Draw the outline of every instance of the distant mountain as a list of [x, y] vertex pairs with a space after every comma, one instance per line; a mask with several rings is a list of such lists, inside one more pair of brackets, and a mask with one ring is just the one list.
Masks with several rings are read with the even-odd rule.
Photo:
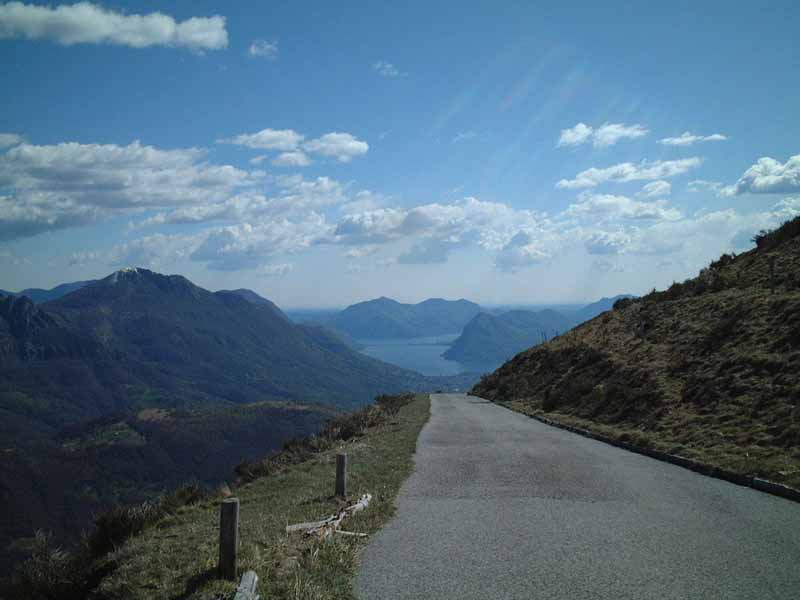
[[483, 313], [478, 314], [465, 326], [461, 335], [443, 355], [447, 359], [469, 364], [500, 364], [523, 350], [547, 340], [572, 327], [574, 321], [553, 310], [533, 311], [514, 310], [498, 315]]
[[47, 302], [61, 297], [65, 295], [95, 282], [95, 280], [87, 280], [61, 284], [49, 290], [37, 288], [28, 288], [18, 292], [11, 292], [0, 290], [0, 294], [7, 296], [25, 296], [29, 298], [36, 304]]
[[350, 306], [322, 323], [335, 331], [357, 339], [405, 338], [424, 337], [460, 332], [466, 323], [481, 311], [477, 304], [464, 300], [450, 301], [442, 299], [429, 299], [417, 304], [403, 304], [389, 298], [383, 297]]
[[195, 478], [219, 477], [227, 463], [278, 447], [287, 437], [315, 430], [324, 417], [322, 403], [340, 409], [362, 405], [381, 392], [446, 387], [444, 382], [374, 360], [355, 351], [324, 328], [292, 324], [274, 304], [246, 290], [210, 292], [177, 275], [166, 276], [143, 269], [125, 269], [37, 307], [28, 297], [0, 296], [0, 506], [0, 557], [12, 538], [29, 535], [38, 527], [69, 534], [86, 525], [91, 513], [115, 503], [142, 500], [165, 485]]
[[605, 297], [582, 308], [574, 312], [570, 313], [565, 312], [578, 324], [592, 319], [602, 313], [612, 309], [615, 302], [620, 299], [627, 298], [633, 298], [634, 296], [627, 294], [623, 294], [612, 297]]

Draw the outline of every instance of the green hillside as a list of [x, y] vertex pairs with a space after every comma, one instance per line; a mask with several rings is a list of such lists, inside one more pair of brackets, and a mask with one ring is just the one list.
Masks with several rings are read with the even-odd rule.
[[475, 394], [510, 405], [525, 412], [540, 413], [608, 433], [637, 444], [656, 447], [743, 473], [760, 475], [798, 487], [800, 483], [800, 243], [800, 217], [769, 233], [763, 232], [756, 237], [757, 248], [738, 256], [724, 255], [694, 278], [640, 298], [619, 300], [614, 309], [541, 346], [519, 354], [472, 388]]

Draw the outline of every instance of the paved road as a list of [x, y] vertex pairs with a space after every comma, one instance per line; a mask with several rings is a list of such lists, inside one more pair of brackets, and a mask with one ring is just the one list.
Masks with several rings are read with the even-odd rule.
[[432, 395], [431, 419], [419, 436], [415, 470], [400, 492], [396, 517], [365, 548], [356, 584], [357, 596], [362, 600], [405, 598], [434, 599], [674, 599], [800, 599], [800, 504], [721, 481], [553, 428], [480, 399], [456, 394]]

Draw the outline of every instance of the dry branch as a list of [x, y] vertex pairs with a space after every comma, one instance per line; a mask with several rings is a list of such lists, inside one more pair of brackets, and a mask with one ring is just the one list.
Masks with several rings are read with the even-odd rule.
[[[353, 514], [361, 511], [367, 508], [372, 498], [372, 494], [364, 494], [356, 503], [346, 508], [338, 513], [320, 521], [301, 523], [293, 525], [287, 525], [286, 532], [289, 533], [294, 531], [305, 530], [305, 535], [313, 535], [325, 540], [333, 533], [339, 530], [344, 519]], [[340, 532], [346, 535], [355, 535], [360, 537], [360, 534], [356, 534], [352, 532]]]

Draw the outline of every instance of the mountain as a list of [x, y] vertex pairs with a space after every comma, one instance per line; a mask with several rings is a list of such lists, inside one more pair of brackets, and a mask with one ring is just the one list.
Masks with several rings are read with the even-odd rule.
[[61, 284], [49, 290], [37, 288], [28, 288], [16, 293], [0, 290], [0, 295], [9, 296], [25, 296], [32, 300], [35, 304], [38, 304], [59, 298], [65, 295], [95, 282], [95, 280], [87, 280]]
[[277, 305], [253, 291], [248, 289], [240, 288], [241, 289], [229, 290], [220, 290], [220, 293], [230, 293], [235, 294], [243, 298], [253, 304], [261, 305], [269, 307], [275, 315], [285, 320], [289, 321], [289, 318]]
[[756, 248], [738, 256], [725, 254], [701, 271], [697, 277], [640, 298], [618, 300], [612, 309], [558, 338], [517, 355], [473, 388], [474, 393], [492, 400], [506, 402], [525, 412], [542, 413], [640, 445], [682, 455], [744, 474], [762, 476], [800, 488], [800, 227], [800, 216], [773, 231], [756, 235]]
[[469, 364], [498, 365], [523, 350], [551, 338], [559, 332], [564, 332], [574, 324], [570, 319], [553, 310], [529, 311], [515, 310], [497, 315], [482, 313], [475, 316], [464, 328], [461, 334], [443, 355], [447, 359]]
[[417, 304], [403, 304], [389, 298], [383, 297], [352, 305], [323, 322], [324, 325], [355, 339], [377, 339], [425, 337], [460, 332], [466, 323], [481, 311], [477, 304], [464, 300], [450, 301], [442, 299], [429, 299]]
[[293, 325], [273, 303], [242, 291], [209, 292], [178, 275], [163, 275], [143, 269], [124, 269], [56, 299], [36, 306], [28, 297], [4, 296], [0, 298], [0, 505], [0, 554], [8, 549], [10, 540], [31, 535], [36, 527], [52, 530], [60, 537], [87, 525], [92, 513], [117, 503], [139, 502], [167, 486], [195, 478], [207, 482], [224, 474], [241, 458], [266, 453], [292, 436], [314, 432], [333, 409], [361, 406], [383, 392], [444, 387], [446, 382], [395, 367], [356, 353], [333, 334], [319, 327]]
[[622, 294], [611, 297], [604, 297], [597, 301], [587, 305], [576, 311], [567, 313], [575, 322], [575, 324], [590, 320], [602, 313], [606, 311], [611, 310], [613, 306], [619, 299], [631, 298], [634, 296], [627, 294]]

